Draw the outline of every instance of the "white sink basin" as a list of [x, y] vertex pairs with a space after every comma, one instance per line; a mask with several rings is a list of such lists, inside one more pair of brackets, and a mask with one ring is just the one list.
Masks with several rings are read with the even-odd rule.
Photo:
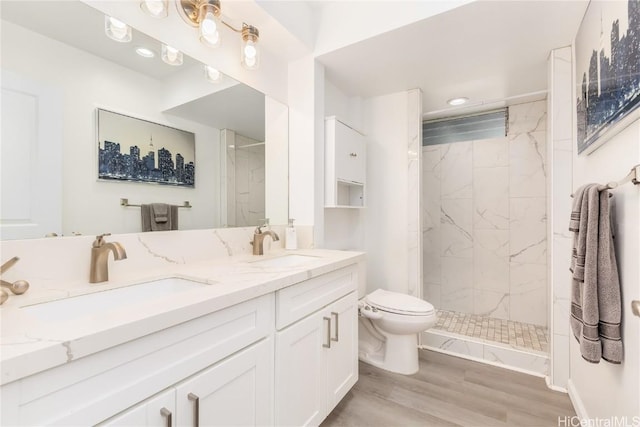
[[164, 297], [200, 288], [206, 284], [178, 278], [167, 278], [114, 289], [106, 290], [78, 296], [22, 307], [22, 310], [41, 320], [52, 321], [63, 321], [81, 318], [90, 315], [98, 315], [112, 310], [134, 305], [143, 302], [147, 302]]
[[318, 259], [318, 257], [305, 255], [295, 254], [289, 254], [257, 261], [250, 262], [254, 265], [269, 267], [292, 267], [302, 265], [314, 261]]

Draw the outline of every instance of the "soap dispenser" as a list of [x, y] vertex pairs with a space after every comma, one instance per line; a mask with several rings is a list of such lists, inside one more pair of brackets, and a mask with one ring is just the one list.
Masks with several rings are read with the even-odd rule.
[[293, 225], [294, 219], [290, 218], [288, 221], [288, 225], [286, 229], [285, 236], [285, 249], [289, 250], [293, 250], [297, 249], [297, 239], [296, 230]]

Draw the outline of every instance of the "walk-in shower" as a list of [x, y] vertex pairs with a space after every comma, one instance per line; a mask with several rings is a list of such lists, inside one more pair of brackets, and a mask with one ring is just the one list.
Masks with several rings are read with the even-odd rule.
[[[546, 214], [547, 199], [546, 168], [546, 100], [512, 106], [485, 117], [476, 116], [468, 121], [442, 122], [424, 127], [422, 200], [423, 218], [423, 297], [439, 310], [437, 326], [421, 337], [424, 346], [509, 365], [510, 358], [526, 359], [529, 353], [533, 361], [516, 367], [544, 374], [548, 354], [548, 326]], [[471, 132], [479, 128], [479, 133], [474, 136]]]

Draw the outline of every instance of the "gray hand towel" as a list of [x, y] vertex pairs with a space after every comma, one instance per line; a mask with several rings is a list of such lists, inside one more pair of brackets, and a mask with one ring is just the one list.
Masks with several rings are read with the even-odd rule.
[[172, 205], [153, 203], [155, 204], [145, 204], [141, 205], [141, 223], [143, 232], [154, 231], [178, 230], [178, 206]]
[[620, 329], [621, 313], [620, 288], [611, 228], [609, 209], [609, 192], [596, 184], [589, 184], [582, 187], [575, 193], [569, 228], [574, 234], [571, 264], [572, 278], [572, 297], [570, 322], [574, 335], [580, 344], [581, 353], [584, 359], [593, 363], [599, 363], [601, 358], [613, 363], [621, 363], [623, 352]]
[[151, 210], [153, 214], [153, 219], [156, 224], [163, 224], [168, 221], [169, 211], [169, 205], [160, 203], [152, 203], [151, 206]]

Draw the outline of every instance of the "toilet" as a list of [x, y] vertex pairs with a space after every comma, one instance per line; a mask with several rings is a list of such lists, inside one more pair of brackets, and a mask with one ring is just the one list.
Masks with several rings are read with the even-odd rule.
[[378, 289], [367, 295], [359, 301], [359, 359], [374, 366], [393, 372], [407, 375], [416, 373], [419, 368], [418, 357], [418, 333], [430, 328], [436, 323], [436, 315], [434, 307], [426, 301], [409, 295]]

